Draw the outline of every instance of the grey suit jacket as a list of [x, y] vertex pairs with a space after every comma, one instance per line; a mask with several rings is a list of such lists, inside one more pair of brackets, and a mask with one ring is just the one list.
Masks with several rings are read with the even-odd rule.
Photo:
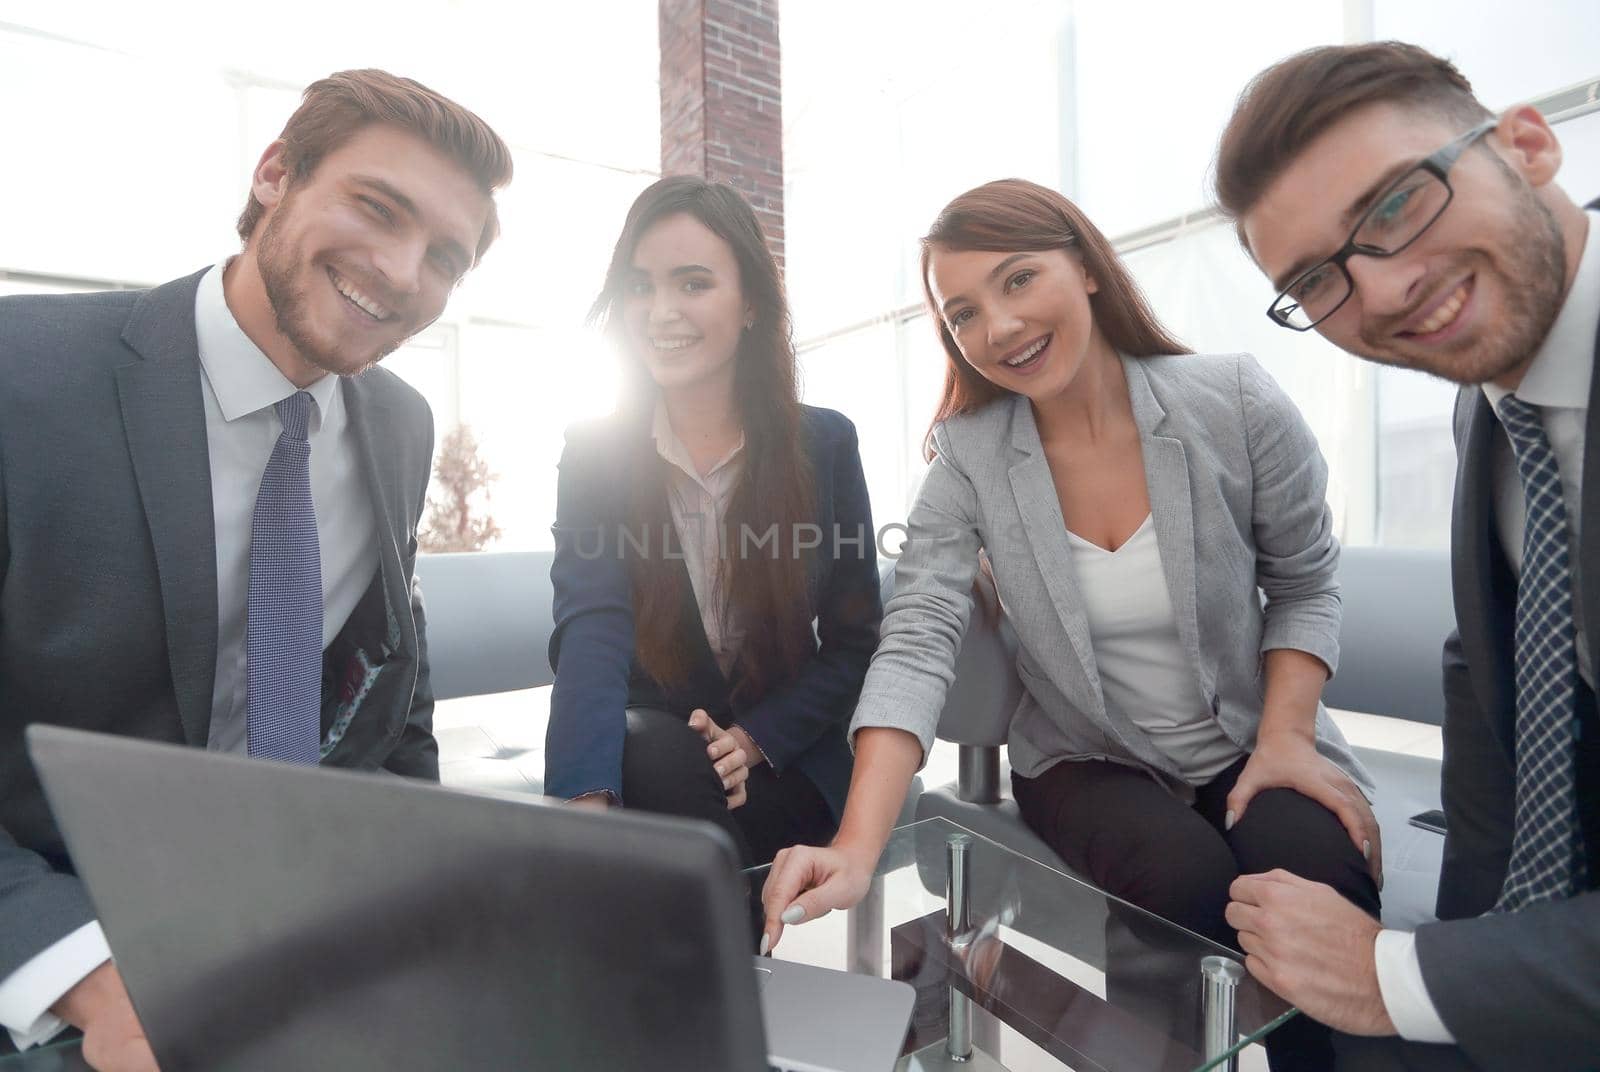
[[[202, 747], [207, 744], [217, 644], [217, 594], [210, 475], [194, 315], [198, 273], [147, 292], [0, 298], [0, 979], [94, 916], [25, 753], [21, 734], [27, 723], [44, 722]], [[393, 375], [377, 369], [341, 383], [378, 524], [380, 567], [347, 624], [325, 653], [322, 718], [327, 765], [373, 768], [438, 779], [423, 617], [412, 590], [415, 536], [430, 468], [432, 423], [425, 401]]]
[[[1263, 701], [1262, 653], [1279, 647], [1306, 651], [1337, 668], [1340, 607], [1335, 573], [1338, 551], [1325, 498], [1326, 467], [1308, 427], [1287, 397], [1248, 355], [1122, 359], [1141, 445], [1157, 543], [1182, 645], [1193, 668], [1195, 687], [1231, 741], [1252, 751]], [[980, 547], [988, 553], [1001, 601], [1019, 639], [1018, 671], [1025, 688], [1009, 730], [1008, 751], [1014, 772], [1034, 777], [1059, 761], [1099, 758], [1143, 768], [1185, 799], [1193, 796], [1174, 764], [1130, 719], [1106, 709], [1061, 510], [1029, 401], [1015, 395], [934, 428], [934, 459], [908, 520], [909, 536], [896, 570], [897, 583], [851, 729], [884, 725], [909, 730], [930, 748], [969, 616]], [[1371, 793], [1371, 781], [1320, 704], [1316, 722], [1317, 748]]]
[[[1505, 435], [1482, 390], [1473, 386], [1460, 391], [1454, 415], [1458, 462], [1452, 520], [1452, 562], [1457, 629], [1445, 642], [1443, 664], [1445, 707], [1442, 793], [1448, 828], [1436, 910], [1441, 921], [1418, 928], [1415, 947], [1429, 996], [1464, 1052], [1486, 1069], [1588, 1069], [1600, 1067], [1600, 821], [1600, 726], [1591, 713], [1575, 754], [1581, 815], [1589, 817], [1585, 832], [1590, 872], [1590, 892], [1511, 913], [1490, 914], [1508, 870], [1516, 819], [1514, 632], [1517, 582], [1499, 542], [1493, 516], [1491, 448], [1495, 437]], [[1593, 666], [1600, 662], [1600, 512], [1600, 396], [1600, 374], [1592, 378], [1585, 435], [1577, 601], [1582, 607]], [[1599, 334], [1593, 354], [1600, 364]]]

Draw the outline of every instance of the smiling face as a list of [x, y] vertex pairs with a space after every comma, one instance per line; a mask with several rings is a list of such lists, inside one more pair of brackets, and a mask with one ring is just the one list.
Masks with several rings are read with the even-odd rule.
[[[1380, 363], [1422, 370], [1458, 383], [1473, 384], [1519, 377], [1549, 330], [1565, 294], [1568, 270], [1563, 232], [1545, 199], [1561, 155], [1544, 121], [1518, 110], [1458, 159], [1447, 175], [1453, 196], [1444, 212], [1412, 245], [1392, 257], [1352, 256], [1346, 264], [1355, 287], [1347, 302], [1316, 328], [1341, 349]], [[1341, 246], [1363, 210], [1399, 176], [1463, 132], [1459, 124], [1427, 111], [1384, 103], [1362, 108], [1328, 129], [1293, 160], [1242, 219], [1244, 235], [1259, 265], [1278, 289]]]
[[731, 386], [741, 335], [752, 313], [742, 292], [739, 266], [731, 246], [689, 213], [676, 213], [654, 223], [640, 236], [622, 283], [621, 307], [624, 333], [630, 351], [663, 390], [673, 391], [712, 385]]
[[989, 382], [1041, 404], [1058, 396], [1070, 386], [1088, 360], [1111, 353], [1095, 325], [1088, 297], [1099, 289], [1076, 256], [1063, 249], [1021, 252], [954, 250], [936, 244], [930, 248], [927, 271], [928, 289], [946, 328], [966, 362]]
[[258, 171], [254, 192], [268, 210], [251, 248], [275, 329], [312, 369], [352, 376], [378, 361], [440, 315], [453, 288], [471, 264], [489, 212], [489, 198], [464, 168], [420, 138], [391, 126], [366, 126], [322, 159], [310, 175], [291, 182], [270, 148]]

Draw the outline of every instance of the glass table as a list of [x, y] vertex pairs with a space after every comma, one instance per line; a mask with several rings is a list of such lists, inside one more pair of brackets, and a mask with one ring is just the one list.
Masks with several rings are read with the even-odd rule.
[[[866, 898], [856, 909], [787, 928], [773, 956], [909, 982], [917, 991], [916, 1007], [899, 1066], [902, 1070], [1071, 1068], [1077, 1072], [1183, 1072], [1236, 1067], [1238, 1053], [1299, 1013], [1245, 973], [1240, 955], [939, 817], [901, 827], [893, 832]], [[757, 898], [770, 868], [749, 871], [753, 894]]]
[[[1231, 1068], [1241, 1048], [1263, 1038], [1297, 1012], [1245, 974], [1239, 955], [944, 819], [935, 818], [894, 830], [866, 898], [855, 910], [786, 928], [775, 957], [908, 981], [918, 992], [915, 1014], [898, 1067], [906, 1072], [1071, 1069], [1081, 1072], [1177, 1072]], [[79, 1072], [88, 1068], [73, 1038], [0, 1060], [0, 1072]], [[748, 871], [752, 897], [758, 900], [769, 868]]]
[[89, 1072], [90, 1067], [81, 1055], [81, 1040], [73, 1032], [73, 1038], [34, 1048], [21, 1055], [0, 1056], [0, 1068], [7, 1072]]

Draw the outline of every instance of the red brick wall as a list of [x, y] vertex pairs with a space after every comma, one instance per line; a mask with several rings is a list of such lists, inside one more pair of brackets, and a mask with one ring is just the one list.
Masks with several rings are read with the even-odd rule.
[[752, 203], [781, 266], [783, 262], [783, 177], [778, 0], [659, 0], [661, 73], [662, 174], [696, 174], [734, 186]]

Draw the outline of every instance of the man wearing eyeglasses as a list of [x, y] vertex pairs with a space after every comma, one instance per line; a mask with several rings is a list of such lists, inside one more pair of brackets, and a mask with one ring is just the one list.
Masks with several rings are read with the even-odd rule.
[[1360, 358], [1431, 373], [1462, 385], [1454, 414], [1459, 463], [1453, 517], [1453, 565], [1457, 630], [1444, 643], [1444, 799], [1448, 825], [1437, 907], [1440, 920], [1410, 933], [1384, 930], [1330, 890], [1279, 872], [1237, 879], [1228, 911], [1253, 974], [1310, 1015], [1344, 1031], [1340, 1052], [1352, 1068], [1600, 1068], [1600, 731], [1594, 691], [1600, 656], [1600, 481], [1586, 490], [1582, 477], [1600, 469], [1600, 428], [1591, 427], [1600, 331], [1600, 226], [1553, 182], [1562, 160], [1557, 139], [1537, 109], [1522, 105], [1494, 118], [1451, 64], [1411, 45], [1380, 43], [1309, 50], [1267, 69], [1247, 87], [1222, 138], [1217, 161], [1217, 193], [1246, 247], [1278, 292], [1268, 316], [1289, 330], [1314, 330]]

